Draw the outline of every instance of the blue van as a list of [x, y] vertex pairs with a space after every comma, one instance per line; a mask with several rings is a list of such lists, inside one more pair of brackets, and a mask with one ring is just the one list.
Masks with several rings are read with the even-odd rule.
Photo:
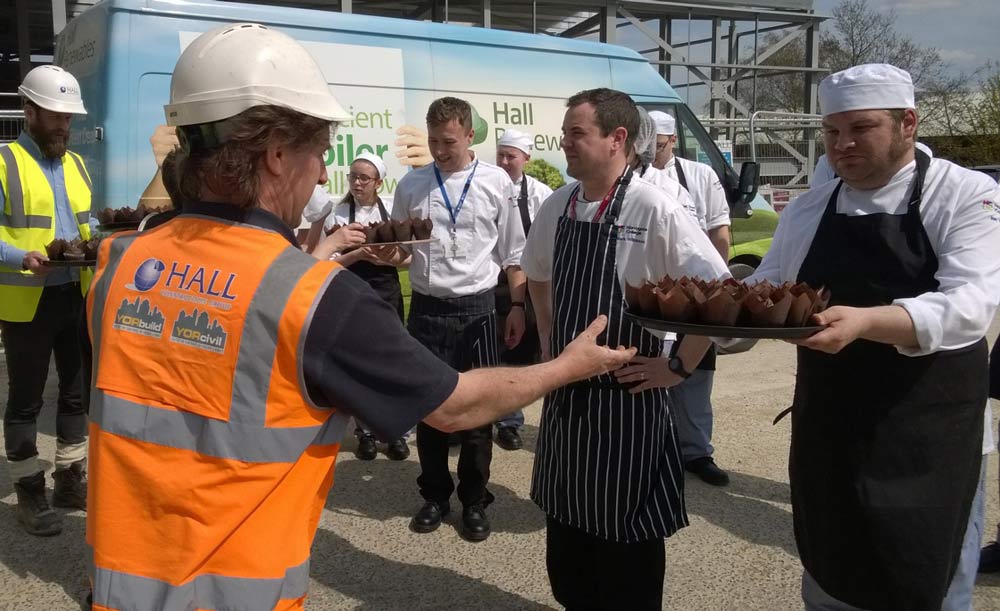
[[55, 61], [80, 79], [88, 115], [74, 122], [70, 146], [84, 156], [93, 179], [95, 208], [134, 206], [156, 169], [149, 139], [156, 126], [163, 124], [171, 74], [182, 49], [201, 33], [228, 22], [257, 22], [284, 31], [304, 44], [319, 63], [339, 100], [353, 114], [353, 121], [340, 127], [326, 157], [332, 194], [345, 194], [348, 166], [363, 151], [384, 155], [389, 169], [382, 194], [390, 197], [405, 169], [394, 157], [399, 130], [410, 126], [422, 129], [426, 109], [433, 99], [449, 94], [468, 100], [475, 109], [476, 152], [491, 160], [497, 137], [512, 126], [535, 135], [534, 157], [544, 159], [565, 173], [565, 160], [559, 145], [565, 98], [585, 88], [609, 87], [624, 91], [645, 107], [669, 111], [678, 118], [681, 153], [690, 158], [707, 157], [725, 185], [735, 217], [745, 216], [755, 193], [754, 168], [748, 167], [743, 183], [678, 95], [639, 54], [626, 48], [593, 42], [488, 29], [323, 11], [206, 0], [104, 0], [69, 23], [59, 38]]

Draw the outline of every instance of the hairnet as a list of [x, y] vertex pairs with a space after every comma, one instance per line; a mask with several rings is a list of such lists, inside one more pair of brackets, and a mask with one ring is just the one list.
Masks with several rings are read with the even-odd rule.
[[637, 156], [641, 163], [645, 165], [651, 164], [654, 160], [656, 151], [656, 141], [657, 133], [655, 121], [649, 115], [645, 109], [638, 106], [639, 118], [639, 128], [634, 143], [634, 149]]

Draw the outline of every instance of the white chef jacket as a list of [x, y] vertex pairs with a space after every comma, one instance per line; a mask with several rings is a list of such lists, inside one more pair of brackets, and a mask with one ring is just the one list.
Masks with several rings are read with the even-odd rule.
[[511, 194], [509, 201], [514, 207], [513, 213], [517, 220], [520, 220], [520, 213], [517, 209], [518, 201], [521, 191], [521, 186], [523, 181], [527, 181], [527, 189], [529, 218], [533, 221], [545, 200], [553, 193], [553, 190], [544, 183], [532, 177], [522, 173], [521, 179], [513, 183]]
[[[934, 158], [928, 169], [920, 212], [925, 229], [938, 259], [939, 291], [893, 302], [907, 310], [915, 325], [919, 348], [911, 350], [896, 347], [903, 355], [918, 356], [967, 346], [982, 338], [993, 318], [1000, 298], [1000, 188], [986, 176]], [[839, 181], [832, 181], [809, 190], [800, 196], [783, 211], [770, 249], [748, 282], [765, 279], [775, 282], [794, 281], [809, 249], [825, 207]], [[896, 174], [885, 187], [861, 192], [844, 184], [839, 195], [837, 212], [854, 216], [875, 213], [905, 214], [915, 172], [915, 162], [911, 162]]]
[[[916, 356], [967, 346], [980, 340], [986, 333], [1000, 301], [1000, 187], [983, 174], [965, 169], [945, 160], [933, 159], [928, 168], [920, 211], [924, 227], [938, 260], [937, 278], [940, 290], [911, 298], [897, 299], [893, 303], [906, 309], [914, 324], [920, 348], [912, 350], [896, 346], [901, 355]], [[807, 254], [826, 205], [839, 180], [834, 180], [814, 187], [797, 198], [783, 211], [770, 249], [748, 283], [766, 279], [774, 283], [794, 281]], [[873, 190], [856, 190], [844, 184], [838, 197], [837, 212], [853, 216], [877, 213], [905, 214], [915, 172], [915, 162], [911, 162], [897, 173], [886, 186]], [[991, 407], [987, 402], [982, 452], [989, 453], [994, 447]]]
[[[412, 247], [412, 260], [410, 268], [410, 282], [415, 292], [439, 298], [450, 298], [475, 294], [494, 288], [501, 269], [519, 264], [524, 245], [524, 233], [516, 208], [509, 205], [512, 195], [513, 184], [505, 170], [479, 159], [467, 198], [457, 216], [457, 243], [460, 256], [452, 257], [452, 221], [435, 177], [434, 164], [410, 171], [399, 181], [394, 197], [392, 218], [399, 220], [410, 218], [430, 218], [433, 223], [432, 237], [436, 241]], [[455, 173], [440, 172], [453, 209], [457, 206], [467, 180], [476, 165], [475, 161]]]
[[707, 231], [731, 224], [729, 207], [725, 192], [718, 177], [713, 168], [709, 165], [680, 158], [675, 155], [662, 170], [672, 179], [678, 181], [676, 165], [680, 163], [686, 179], [688, 191], [693, 202], [700, 225], [704, 231]]
[[649, 165], [641, 175], [642, 178], [667, 192], [670, 197], [678, 202], [700, 226], [701, 222], [698, 216], [698, 211], [690, 194], [675, 178], [671, 178], [669, 174], [665, 170], [656, 168]]
[[[617, 224], [624, 228], [619, 232], [616, 255], [617, 273], [624, 292], [625, 285], [639, 286], [646, 280], [655, 282], [668, 275], [678, 279], [684, 275], [709, 279], [729, 277], [728, 269], [706, 235], [681, 205], [664, 191], [642, 178], [634, 176], [626, 190]], [[578, 183], [574, 182], [559, 189], [547, 200], [533, 223], [521, 261], [522, 267], [529, 279], [539, 282], [551, 281], [556, 229], [571, 193]], [[584, 201], [581, 187], [576, 208], [577, 220], [591, 222], [604, 194], [596, 201]]]

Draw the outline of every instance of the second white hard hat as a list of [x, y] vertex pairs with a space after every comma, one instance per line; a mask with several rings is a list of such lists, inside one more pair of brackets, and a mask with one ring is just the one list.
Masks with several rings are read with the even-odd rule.
[[170, 101], [165, 107], [167, 123], [172, 126], [185, 126], [216, 122], [232, 117], [254, 106], [279, 106], [324, 120], [342, 122], [352, 119], [332, 93], [319, 65], [302, 45], [284, 33], [253, 23], [237, 23], [223, 26], [202, 34], [185, 49], [178, 60], [171, 80]]
[[59, 113], [86, 115], [87, 113], [83, 104], [79, 83], [74, 76], [62, 68], [54, 65], [44, 65], [32, 69], [25, 77], [18, 89], [19, 94], [23, 96], [43, 109]]

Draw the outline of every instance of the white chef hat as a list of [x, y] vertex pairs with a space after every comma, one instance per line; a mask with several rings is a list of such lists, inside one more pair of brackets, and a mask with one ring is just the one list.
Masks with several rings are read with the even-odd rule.
[[497, 142], [497, 146], [508, 146], [516, 148], [522, 151], [526, 154], [530, 155], [533, 141], [532, 135], [515, 129], [506, 129], [501, 137]]
[[383, 179], [387, 172], [387, 168], [381, 157], [369, 152], [364, 152], [355, 157], [354, 161], [362, 160], [371, 163], [376, 169], [378, 173], [378, 178]]
[[819, 99], [822, 112], [824, 116], [837, 113], [856, 110], [899, 109], [915, 108], [915, 99], [914, 88], [910, 74], [904, 70], [888, 64], [865, 64], [846, 69], [826, 77], [819, 85]]
[[676, 119], [671, 115], [662, 111], [655, 110], [648, 113], [655, 123], [657, 135], [675, 135], [676, 131]]

